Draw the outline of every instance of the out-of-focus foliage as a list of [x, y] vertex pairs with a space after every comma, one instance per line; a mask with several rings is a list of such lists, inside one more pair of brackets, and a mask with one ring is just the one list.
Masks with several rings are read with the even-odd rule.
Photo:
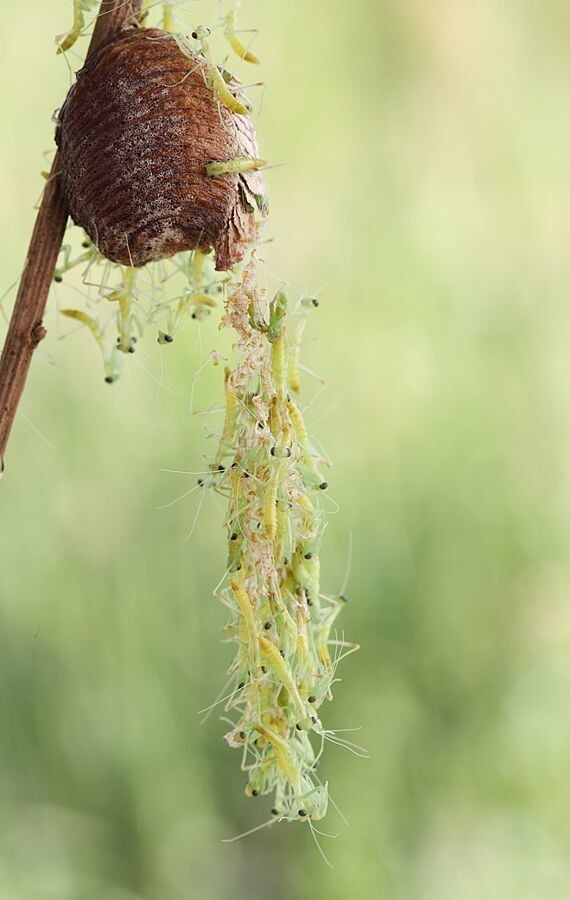
[[[328, 381], [306, 418], [336, 462], [329, 484], [341, 511], [330, 519], [323, 552], [324, 588], [337, 591], [343, 580], [351, 531], [354, 548], [343, 628], [363, 649], [348, 661], [326, 720], [329, 727], [356, 727], [372, 758], [361, 761], [330, 747], [323, 773], [351, 827], [330, 815], [325, 826], [340, 838], [321, 838], [336, 869], [325, 868], [304, 825], [274, 827], [233, 845], [219, 842], [267, 818], [263, 801], [246, 800], [235, 754], [224, 745], [216, 714], [201, 726], [196, 711], [215, 699], [231, 656], [217, 634], [226, 617], [210, 596], [224, 569], [223, 500], [204, 503], [192, 540], [186, 541], [196, 510], [195, 494], [166, 510], [157, 508], [193, 485], [193, 476], [168, 474], [163, 469], [199, 470], [207, 443], [201, 426], [221, 426], [188, 411], [193, 375], [220, 340], [216, 319], [190, 324], [172, 347], [160, 347], [149, 335], [115, 386], [105, 386], [96, 351], [83, 331], [60, 341], [70, 328], [55, 312], [82, 284], [72, 276], [51, 295], [47, 338], [35, 359], [0, 486], [0, 896], [9, 900], [238, 900], [243, 897], [421, 900], [564, 900], [570, 880], [568, 810], [570, 583], [570, 347], [568, 208], [570, 10], [562, 0], [543, 5], [520, 0], [424, 0], [273, 2], [244, 1], [241, 20], [262, 30], [255, 46], [267, 86], [258, 125], [263, 157], [288, 165], [269, 171], [274, 242], [264, 249], [270, 287], [286, 279], [293, 291], [322, 289], [304, 349], [304, 362]], [[71, 76], [51, 39], [71, 22], [68, 0], [28, 0], [2, 8], [0, 189], [4, 219], [0, 261], [3, 288], [17, 279], [23, 263], [53, 129], [49, 114], [63, 99]], [[207, 367], [194, 387], [195, 409], [221, 405], [222, 372]], [[184, 4], [186, 27], [211, 19], [214, 1]], [[67, 56], [72, 70], [79, 67], [85, 39]], [[305, 377], [307, 401], [319, 386]]]

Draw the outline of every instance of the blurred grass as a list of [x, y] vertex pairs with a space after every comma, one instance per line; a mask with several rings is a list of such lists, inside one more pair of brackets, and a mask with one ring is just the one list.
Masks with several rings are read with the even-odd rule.
[[[195, 496], [165, 511], [156, 508], [192, 485], [192, 479], [160, 472], [161, 468], [199, 469], [208, 445], [188, 405], [192, 376], [219, 340], [215, 321], [191, 330], [163, 355], [151, 337], [113, 390], [103, 384], [99, 360], [84, 333], [63, 341], [53, 302], [9, 450], [0, 499], [0, 897], [12, 900], [171, 900], [264, 897], [389, 898], [393, 900], [564, 900], [569, 882], [568, 778], [570, 425], [568, 202], [570, 12], [560, 0], [542, 8], [525, 0], [465, 2], [405, 0], [261, 4], [243, 3], [242, 21], [257, 24], [266, 90], [258, 128], [264, 157], [289, 164], [269, 172], [272, 208], [268, 271], [297, 290], [323, 287], [304, 361], [328, 380], [308, 419], [336, 462], [330, 488], [342, 511], [330, 519], [323, 564], [325, 590], [342, 584], [351, 530], [354, 546], [344, 630], [363, 650], [348, 661], [326, 724], [333, 727], [364, 726], [357, 739], [370, 748], [371, 760], [357, 760], [332, 747], [323, 768], [334, 797], [352, 823], [346, 829], [332, 812], [326, 830], [342, 832], [336, 843], [322, 838], [336, 869], [323, 866], [305, 828], [283, 826], [231, 845], [219, 841], [263, 820], [267, 802], [244, 800], [236, 755], [225, 746], [215, 714], [201, 727], [195, 711], [215, 699], [229, 658], [217, 635], [225, 617], [209, 597], [225, 566], [220, 504], [204, 504], [192, 540], [186, 541], [196, 510]], [[62, 102], [70, 77], [50, 40], [70, 23], [69, 0], [31, 1], [3, 9], [0, 180], [5, 226], [0, 252], [1, 283], [7, 288], [22, 268], [40, 186], [41, 153], [52, 145], [51, 111]], [[196, 388], [197, 406], [220, 402], [219, 372], [205, 370]], [[211, 18], [212, 3], [186, 3], [186, 22]]]

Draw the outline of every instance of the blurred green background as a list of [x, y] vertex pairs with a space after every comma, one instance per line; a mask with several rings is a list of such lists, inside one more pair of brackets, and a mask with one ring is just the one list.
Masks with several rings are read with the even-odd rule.
[[[219, 643], [225, 614], [210, 596], [225, 566], [222, 501], [204, 503], [192, 540], [186, 541], [196, 510], [195, 495], [164, 511], [156, 508], [192, 486], [193, 478], [160, 472], [165, 468], [196, 470], [210, 445], [188, 405], [193, 375], [220, 340], [215, 319], [188, 328], [173, 347], [162, 350], [151, 333], [115, 387], [105, 386], [96, 349], [83, 331], [66, 340], [54, 307], [74, 294], [65, 284], [54, 291], [46, 323], [49, 333], [35, 358], [0, 486], [0, 900], [217, 900], [221, 898], [385, 898], [391, 900], [560, 900], [569, 896], [570, 612], [568, 607], [570, 515], [569, 117], [570, 6], [560, 0], [541, 5], [524, 0], [243, 1], [242, 23], [257, 25], [265, 91], [258, 129], [263, 157], [288, 164], [269, 172], [274, 242], [263, 250], [269, 271], [296, 290], [319, 291], [321, 305], [311, 322], [304, 359], [328, 384], [306, 417], [336, 463], [329, 482], [341, 512], [331, 518], [323, 552], [324, 590], [338, 591], [346, 569], [350, 532], [354, 547], [343, 630], [363, 648], [344, 664], [334, 703], [325, 710], [329, 727], [363, 726], [356, 739], [368, 747], [371, 759], [359, 760], [332, 746], [323, 767], [332, 795], [352, 824], [346, 828], [332, 810], [324, 828], [340, 837], [322, 840], [335, 871], [324, 866], [305, 826], [284, 824], [230, 845], [220, 841], [266, 819], [269, 799], [245, 800], [238, 755], [225, 746], [216, 714], [201, 727], [196, 711], [212, 701], [223, 684], [231, 649]], [[0, 253], [1, 291], [19, 278], [54, 130], [49, 116], [62, 101], [71, 77], [52, 40], [70, 26], [70, 0], [4, 3], [0, 39], [0, 181], [4, 222]], [[220, 402], [222, 373], [209, 366], [196, 384], [195, 405], [201, 409]], [[184, 30], [216, 16], [215, 2], [183, 3]], [[319, 386], [305, 379], [307, 401]]]

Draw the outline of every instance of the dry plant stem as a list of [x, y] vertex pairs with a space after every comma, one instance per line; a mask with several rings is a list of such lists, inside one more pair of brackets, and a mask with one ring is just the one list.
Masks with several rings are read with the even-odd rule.
[[[0, 470], [3, 469], [4, 454], [25, 384], [33, 353], [46, 333], [42, 323], [46, 302], [67, 222], [68, 209], [59, 184], [59, 152], [55, 157], [37, 217], [0, 362]], [[142, 0], [102, 0], [87, 56], [87, 59], [122, 28], [136, 23]]]
[[104, 44], [113, 37], [123, 28], [136, 25], [139, 19], [142, 4], [142, 0], [102, 0], [87, 55], [86, 60], [91, 56]]

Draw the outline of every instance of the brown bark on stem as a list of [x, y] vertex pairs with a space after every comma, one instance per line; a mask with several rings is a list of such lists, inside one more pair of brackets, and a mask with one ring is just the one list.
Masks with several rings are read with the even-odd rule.
[[[5, 450], [25, 384], [33, 353], [46, 333], [42, 323], [46, 302], [67, 222], [68, 208], [59, 184], [59, 151], [55, 157], [36, 220], [0, 362], [0, 471], [3, 470]], [[136, 23], [143, 0], [102, 0], [87, 55], [87, 59], [123, 28]]]

